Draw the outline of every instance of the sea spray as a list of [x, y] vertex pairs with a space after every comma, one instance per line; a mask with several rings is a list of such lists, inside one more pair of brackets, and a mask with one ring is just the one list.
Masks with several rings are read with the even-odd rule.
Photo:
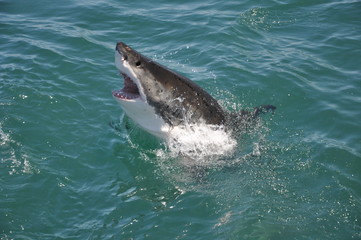
[[191, 160], [194, 165], [204, 165], [206, 166], [214, 164], [217, 159], [232, 155], [236, 148], [237, 142], [229, 132], [227, 132], [223, 126], [218, 126], [202, 124], [191, 124], [187, 125], [174, 127], [170, 132], [169, 137], [166, 142], [169, 152], [172, 157], [181, 156]]

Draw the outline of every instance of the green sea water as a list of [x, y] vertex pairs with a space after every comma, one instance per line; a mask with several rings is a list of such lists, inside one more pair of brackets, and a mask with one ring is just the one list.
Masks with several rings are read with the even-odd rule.
[[[292, 0], [256, 1], [219, 1], [215, 0], [175, 1], [153, 0], [115, 1], [78, 0], [50, 1], [0, 0], [0, 239], [303, 239], [361, 239], [361, 14], [361, 1], [296, 1]], [[262, 116], [259, 123], [233, 141], [224, 137], [204, 134], [183, 145], [164, 143], [140, 129], [124, 114], [111, 95], [112, 90], [121, 88], [122, 81], [114, 65], [114, 49], [117, 41], [123, 41], [145, 55], [194, 80], [230, 111], [250, 108], [263, 104], [277, 105], [276, 113]], [[197, 144], [205, 139], [212, 141], [211, 145]], [[230, 144], [233, 150], [223, 152]]]

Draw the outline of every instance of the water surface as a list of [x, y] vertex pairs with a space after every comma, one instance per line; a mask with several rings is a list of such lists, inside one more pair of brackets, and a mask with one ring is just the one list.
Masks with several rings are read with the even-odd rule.
[[[359, 1], [242, 1], [133, 1], [129, 2], [113, 1], [17, 1], [2, 0], [0, 7], [0, 239], [9, 239], [361, 239], [361, 142], [360, 111], [361, 5]], [[143, 131], [127, 118], [111, 96], [111, 91], [121, 87], [122, 82], [114, 65], [114, 49], [117, 41], [123, 41], [146, 55], [194, 80], [216, 98], [227, 110], [238, 110], [264, 104], [277, 105], [276, 114], [263, 116], [261, 122], [234, 142], [226, 138], [211, 148], [196, 144], [200, 158], [187, 158], [176, 152], [185, 149], [178, 145], [168, 146]], [[236, 150], [221, 156], [202, 158], [203, 154], [224, 148], [236, 143]], [[200, 160], [206, 168], [196, 169], [186, 166]], [[202, 135], [203, 139], [216, 140], [216, 137]]]

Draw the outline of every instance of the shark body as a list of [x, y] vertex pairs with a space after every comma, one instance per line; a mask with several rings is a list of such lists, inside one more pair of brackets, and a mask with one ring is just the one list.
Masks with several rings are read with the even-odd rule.
[[121, 90], [116, 90], [112, 93], [114, 97], [128, 116], [136, 122], [142, 128], [152, 134], [161, 138], [165, 138], [172, 127], [189, 124], [203, 124], [221, 126], [225, 126], [237, 119], [254, 118], [261, 112], [271, 109], [276, 109], [271, 105], [265, 105], [258, 107], [252, 112], [242, 111], [238, 114], [234, 113], [230, 114], [223, 110], [215, 99], [198, 85], [186, 77], [179, 74], [143, 55], [122, 42], [118, 42], [116, 46], [115, 55], [115, 65], [124, 79], [124, 86]]

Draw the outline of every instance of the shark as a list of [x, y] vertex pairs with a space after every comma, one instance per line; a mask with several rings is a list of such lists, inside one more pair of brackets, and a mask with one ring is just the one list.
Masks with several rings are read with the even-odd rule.
[[212, 126], [221, 126], [227, 128], [236, 125], [243, 125], [255, 118], [261, 113], [276, 109], [274, 105], [263, 105], [255, 107], [253, 111], [242, 110], [238, 112], [230, 112], [222, 108], [218, 101], [196, 83], [188, 78], [178, 73], [143, 55], [129, 46], [122, 42], [117, 42], [115, 50], [115, 64], [117, 68], [124, 80], [123, 88], [112, 92], [113, 96], [127, 115], [142, 128], [146, 131], [155, 136], [165, 139], [173, 127], [194, 124], [204, 124]]

